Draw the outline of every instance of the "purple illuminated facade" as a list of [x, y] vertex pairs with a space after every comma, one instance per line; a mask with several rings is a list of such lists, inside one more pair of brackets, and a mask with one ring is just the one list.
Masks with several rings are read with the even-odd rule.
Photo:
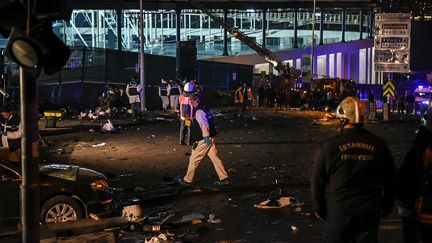
[[[361, 84], [382, 84], [384, 75], [380, 72], [375, 72], [373, 66], [373, 48], [374, 44], [372, 39], [367, 39], [340, 43], [315, 46], [314, 73], [320, 76], [338, 77], [346, 79], [352, 79]], [[290, 63], [294, 68], [303, 70], [304, 62], [304, 57], [310, 55], [311, 48], [292, 49], [276, 53], [282, 58]], [[247, 55], [223, 57], [217, 57], [206, 59], [218, 62], [222, 62], [239, 63], [253, 65], [266, 65], [267, 62], [261, 57], [255, 54]], [[273, 69], [268, 72], [272, 73]]]

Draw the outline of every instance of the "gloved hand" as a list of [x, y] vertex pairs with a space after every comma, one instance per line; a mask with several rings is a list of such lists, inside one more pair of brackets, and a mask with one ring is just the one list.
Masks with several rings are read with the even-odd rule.
[[212, 143], [212, 141], [210, 137], [204, 137], [204, 141], [206, 144], [210, 146]]

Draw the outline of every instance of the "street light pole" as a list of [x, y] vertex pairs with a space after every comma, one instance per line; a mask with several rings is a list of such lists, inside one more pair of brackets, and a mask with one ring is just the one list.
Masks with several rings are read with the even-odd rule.
[[143, 0], [140, 0], [140, 7], [139, 22], [139, 26], [140, 46], [139, 54], [140, 72], [140, 84], [142, 89], [141, 91], [142, 95], [140, 96], [141, 100], [141, 110], [142, 112], [146, 111], [145, 94], [145, 80], [144, 59], [144, 44], [143, 23]]
[[315, 52], [314, 54], [315, 38], [314, 33], [315, 29], [316, 15], [316, 0], [314, 0], [313, 3], [313, 11], [312, 28], [312, 36], [311, 53], [311, 75], [310, 80], [313, 81], [314, 75], [314, 59]]

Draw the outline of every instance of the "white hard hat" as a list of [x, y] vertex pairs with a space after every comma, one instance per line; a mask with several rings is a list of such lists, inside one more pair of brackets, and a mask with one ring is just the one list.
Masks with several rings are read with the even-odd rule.
[[359, 100], [354, 97], [350, 96], [341, 101], [341, 102], [337, 108], [336, 111], [336, 117], [342, 119], [346, 119], [348, 123], [352, 124], [356, 124], [363, 123], [366, 121], [366, 113], [364, 104]]
[[193, 83], [189, 82], [187, 82], [184, 86], [184, 91], [187, 92], [192, 92], [194, 91], [194, 87], [195, 87]]

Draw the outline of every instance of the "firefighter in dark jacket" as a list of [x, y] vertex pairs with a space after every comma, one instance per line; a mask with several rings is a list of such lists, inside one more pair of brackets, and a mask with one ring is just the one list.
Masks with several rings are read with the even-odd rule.
[[419, 128], [413, 147], [408, 152], [397, 174], [397, 198], [398, 212], [402, 219], [403, 243], [432, 242], [432, 152], [432, 108], [429, 108], [425, 116], [425, 124]]
[[12, 112], [12, 106], [6, 102], [1, 108], [0, 124], [1, 134], [1, 139], [0, 158], [12, 162], [20, 162], [20, 156], [21, 138], [22, 130], [20, 124], [20, 117]]
[[193, 129], [198, 131], [192, 133], [195, 135], [195, 141], [189, 161], [187, 172], [184, 178], [175, 178], [180, 185], [186, 186], [190, 186], [194, 178], [195, 172], [204, 157], [208, 155], [213, 164], [219, 180], [215, 182], [215, 185], [229, 185], [230, 181], [227, 173], [217, 151], [215, 142], [216, 130], [214, 123], [214, 119], [209, 109], [202, 101], [201, 94], [196, 93], [191, 96], [191, 102], [195, 110], [195, 121], [192, 125]]
[[336, 109], [336, 115], [341, 121], [341, 134], [325, 142], [320, 149], [315, 157], [311, 180], [311, 192], [316, 217], [321, 220], [325, 220], [324, 237], [324, 242], [330, 243], [377, 242], [377, 236], [380, 217], [390, 214], [393, 207], [395, 195], [395, 164], [391, 153], [385, 142], [372, 134], [362, 126], [366, 118], [364, 105], [355, 97], [346, 97]]

